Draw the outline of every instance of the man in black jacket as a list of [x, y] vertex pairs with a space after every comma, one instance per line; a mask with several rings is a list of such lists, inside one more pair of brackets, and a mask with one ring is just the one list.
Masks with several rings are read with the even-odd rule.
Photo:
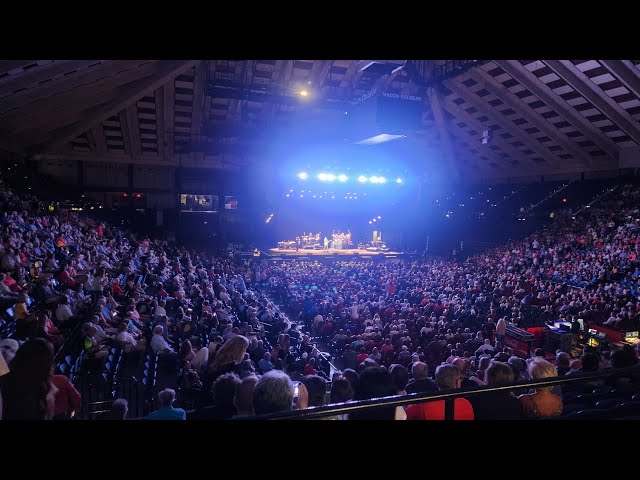
[[[473, 406], [474, 415], [476, 420], [513, 420], [522, 418], [520, 401], [508, 391], [498, 391], [470, 396], [470, 400]], [[510, 385], [514, 383], [514, 374], [512, 369], [508, 364], [500, 362], [492, 361], [486, 372], [487, 386], [495, 387], [505, 385]]]
[[429, 378], [428, 365], [422, 362], [415, 362], [412, 367], [412, 372], [413, 378], [407, 385], [405, 389], [407, 393], [421, 393], [434, 391], [438, 391], [437, 385]]

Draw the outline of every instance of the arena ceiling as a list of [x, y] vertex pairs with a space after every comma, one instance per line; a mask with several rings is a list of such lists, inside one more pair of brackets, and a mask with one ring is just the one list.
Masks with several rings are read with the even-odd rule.
[[[372, 90], [425, 97], [422, 127], [401, 141], [416, 144], [424, 153], [425, 161], [445, 162], [452, 176], [463, 176], [472, 171], [478, 177], [494, 178], [616, 169], [621, 150], [640, 146], [640, 60], [472, 60], [448, 61], [397, 60], [13, 60], [0, 62], [0, 148], [29, 157], [122, 162], [155, 165], [181, 165], [236, 169], [252, 165], [256, 145], [269, 140], [260, 135], [266, 126], [287, 125], [302, 110], [326, 116], [344, 109]], [[313, 102], [300, 97], [301, 89], [313, 90]], [[492, 141], [482, 144], [483, 132], [489, 131]]]

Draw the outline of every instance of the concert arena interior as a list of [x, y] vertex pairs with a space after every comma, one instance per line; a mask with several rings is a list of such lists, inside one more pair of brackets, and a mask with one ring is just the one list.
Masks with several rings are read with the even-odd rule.
[[640, 60], [0, 60], [0, 419], [75, 421], [327, 419], [336, 420], [507, 420], [640, 419]]

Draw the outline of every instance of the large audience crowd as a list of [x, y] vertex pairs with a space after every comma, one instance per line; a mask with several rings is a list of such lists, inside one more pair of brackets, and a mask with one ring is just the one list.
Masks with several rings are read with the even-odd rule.
[[[142, 366], [150, 353], [172, 384], [156, 393], [150, 419], [226, 419], [384, 396], [483, 385], [504, 385], [527, 379], [637, 364], [636, 351], [627, 348], [601, 357], [587, 350], [581, 359], [572, 359], [564, 351], [547, 360], [541, 351], [525, 362], [503, 344], [506, 326], [512, 324], [523, 328], [548, 321], [583, 319], [623, 330], [640, 330], [638, 239], [638, 188], [630, 185], [617, 186], [575, 216], [559, 214], [546, 228], [529, 237], [459, 262], [439, 260], [334, 261], [328, 262], [257, 260], [241, 263], [126, 232], [82, 214], [44, 210], [34, 197], [19, 196], [5, 184], [0, 185], [0, 302], [10, 317], [0, 332], [11, 334], [0, 341], [0, 383], [3, 419], [66, 419], [82, 408], [80, 394], [65, 375], [56, 373], [56, 358], [77, 336], [82, 350], [82, 374], [88, 375], [108, 361], [112, 347], [120, 348], [129, 364]], [[455, 400], [455, 419], [555, 416], [562, 412], [562, 391], [543, 388], [514, 395], [501, 392]], [[410, 406], [354, 412], [347, 418], [444, 419], [445, 402], [429, 402]], [[116, 398], [110, 418], [127, 418], [127, 401]], [[185, 392], [197, 393], [195, 404], [175, 407]]]

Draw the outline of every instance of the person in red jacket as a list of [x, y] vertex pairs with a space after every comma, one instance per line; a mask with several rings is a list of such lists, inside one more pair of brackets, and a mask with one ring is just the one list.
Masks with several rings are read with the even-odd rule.
[[312, 357], [309, 361], [305, 367], [303, 371], [303, 375], [307, 376], [308, 375], [316, 375], [317, 373], [316, 369], [315, 368], [315, 358]]
[[361, 347], [357, 356], [356, 357], [356, 364], [359, 365], [366, 360], [369, 356], [365, 351], [364, 347]]
[[[407, 420], [445, 420], [445, 400], [440, 400], [410, 405], [406, 408]], [[437, 385], [439, 390], [445, 390], [460, 389], [462, 379], [459, 368], [454, 365], [440, 365], [436, 370], [435, 376]], [[453, 408], [453, 420], [474, 420], [474, 414], [472, 405], [467, 399], [461, 398], [455, 398]]]
[[62, 375], [52, 375], [51, 383], [58, 389], [55, 395], [54, 420], [68, 418], [68, 413], [71, 417], [75, 413], [79, 412], [81, 408], [81, 397], [79, 393], [66, 376]]

